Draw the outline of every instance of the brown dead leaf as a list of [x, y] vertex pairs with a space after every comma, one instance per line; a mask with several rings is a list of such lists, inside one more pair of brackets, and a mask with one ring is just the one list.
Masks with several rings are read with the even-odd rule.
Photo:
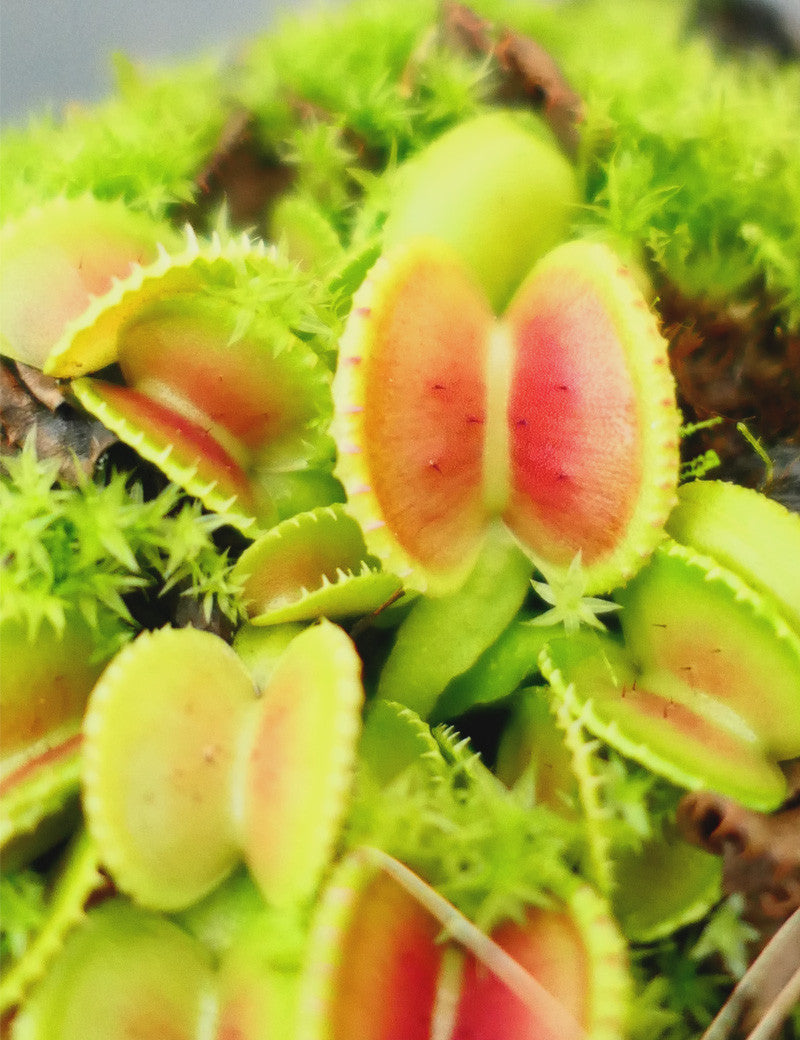
[[581, 99], [568, 83], [554, 59], [544, 47], [530, 37], [502, 27], [482, 18], [467, 6], [454, 0], [447, 0], [442, 6], [440, 21], [440, 39], [443, 46], [469, 54], [493, 59], [496, 69], [497, 87], [496, 98], [503, 103], [528, 105], [540, 112], [548, 123], [567, 154], [575, 156], [579, 143], [578, 125], [583, 119], [583, 107]]
[[65, 403], [66, 398], [61, 385], [55, 377], [45, 375], [40, 370], [16, 361], [16, 375], [25, 386], [33, 397], [39, 401], [52, 411], [56, 410], [59, 406]]
[[31, 431], [35, 431], [37, 455], [41, 459], [57, 459], [59, 464], [59, 477], [68, 483], [76, 480], [76, 465], [83, 473], [91, 474], [99, 456], [118, 439], [96, 419], [69, 404], [58, 389], [60, 403], [56, 404], [56, 392], [52, 387], [46, 392], [51, 404], [44, 403], [29, 387], [30, 370], [26, 370], [27, 380], [23, 381], [18, 365], [4, 360], [0, 368], [0, 454], [10, 454], [20, 450]]
[[258, 141], [252, 117], [246, 111], [237, 111], [229, 117], [213, 153], [195, 178], [198, 190], [195, 202], [183, 210], [180, 217], [196, 226], [203, 226], [208, 215], [225, 202], [231, 223], [236, 227], [244, 228], [255, 227], [263, 230], [267, 213], [271, 206], [289, 188], [294, 176], [293, 171], [274, 156], [267, 154]]
[[727, 892], [738, 892], [745, 898], [747, 918], [767, 939], [800, 904], [800, 807], [792, 804], [771, 815], [748, 809], [729, 799], [710, 791], [686, 794], [678, 807], [678, 826], [687, 840], [713, 854], [723, 856], [724, 885]]

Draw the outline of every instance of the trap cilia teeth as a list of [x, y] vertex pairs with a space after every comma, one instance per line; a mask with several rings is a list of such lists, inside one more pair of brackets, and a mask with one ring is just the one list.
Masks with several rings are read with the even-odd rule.
[[334, 389], [340, 474], [352, 510], [364, 527], [369, 546], [387, 567], [420, 588], [436, 591], [457, 588], [474, 564], [491, 529], [502, 522], [533, 561], [549, 576], [563, 574], [580, 551], [587, 592], [607, 591], [632, 577], [661, 538], [677, 485], [678, 419], [664, 341], [651, 313], [626, 270], [606, 247], [579, 241], [558, 246], [538, 263], [516, 292], [501, 319], [494, 316], [485, 293], [454, 250], [433, 239], [415, 239], [380, 259], [357, 295], [342, 343]]
[[[26, 212], [23, 216], [4, 224], [1, 234], [3, 261], [0, 291], [3, 315], [3, 354], [16, 360], [56, 375], [74, 375], [87, 370], [78, 362], [71, 366], [69, 352], [74, 337], [95, 321], [107, 303], [117, 300], [121, 285], [130, 279], [138, 280], [140, 271], [154, 264], [163, 266], [161, 251], [177, 247], [181, 237], [167, 224], [132, 211], [120, 201], [105, 201], [88, 194], [74, 198], [58, 198]], [[100, 368], [114, 360], [113, 340], [99, 333], [93, 353], [92, 368]], [[40, 292], [43, 285], [47, 285], [47, 294]]]
[[402, 584], [396, 576], [379, 571], [376, 560], [368, 556], [362, 533], [357, 523], [337, 505], [296, 514], [266, 532], [242, 553], [233, 571], [233, 578], [241, 580], [243, 597], [253, 625], [268, 625], [308, 620], [324, 617], [334, 620], [361, 616], [373, 612], [402, 592]]
[[[781, 761], [800, 752], [796, 721], [800, 646], [797, 524], [759, 495], [708, 482], [678, 488], [678, 417], [666, 346], [647, 302], [617, 256], [598, 241], [567, 241], [585, 214], [588, 186], [529, 114], [504, 112], [466, 120], [390, 173], [392, 200], [385, 224], [365, 216], [337, 212], [300, 153], [326, 136], [311, 125], [297, 133], [297, 180], [271, 212], [297, 268], [253, 237], [199, 239], [122, 204], [84, 195], [47, 202], [2, 230], [3, 352], [69, 384], [73, 398], [227, 525], [245, 623], [228, 644], [207, 632], [167, 627], [143, 634], [111, 662], [91, 659], [92, 633], [72, 618], [33, 668], [18, 667], [16, 726], [29, 728], [4, 765], [2, 830], [17, 865], [54, 843], [74, 814], [80, 776], [87, 828], [52, 893], [42, 928], [0, 986], [3, 1010], [21, 1004], [13, 1040], [84, 1037], [103, 987], [109, 1035], [135, 1025], [148, 1037], [279, 1033], [295, 1040], [444, 1038], [588, 1035], [597, 1040], [625, 1036], [630, 984], [624, 940], [667, 943], [717, 898], [720, 863], [697, 863], [668, 828], [630, 855], [605, 836], [617, 761], [682, 788], [713, 787], [757, 808], [773, 809], [787, 793]], [[577, 878], [567, 895], [527, 888], [523, 907], [481, 931], [390, 852], [398, 837], [375, 823], [372, 846], [348, 849], [348, 831], [365, 811], [357, 780], [406, 798], [413, 763], [441, 756], [440, 740], [419, 715], [445, 720], [492, 702], [517, 707], [496, 768], [521, 797], [584, 833], [567, 855]], [[306, 302], [291, 316], [257, 298], [264, 287], [303, 278], [329, 289], [327, 334]], [[414, 105], [413, 135], [432, 136], [420, 100], [440, 82], [421, 47], [396, 97]], [[580, 631], [606, 592], [622, 607], [608, 633]], [[36, 688], [54, 688], [68, 686], [63, 710], [36, 715]], [[85, 914], [87, 898], [102, 882], [100, 862], [122, 894]], [[366, 274], [351, 309], [333, 379], [334, 343], [349, 297]], [[22, 625], [10, 631], [15, 665], [32, 643]], [[217, 178], [226, 160], [223, 145], [202, 177]], [[658, 869], [658, 892], [643, 906], [640, 892]], [[464, 89], [456, 71], [444, 63], [441, 82]], [[364, 154], [379, 164], [380, 144], [366, 139]], [[367, 720], [360, 742], [363, 657]], [[469, 825], [494, 826], [491, 810]]]
[[330, 855], [345, 807], [363, 699], [358, 656], [344, 631], [325, 621], [296, 635], [279, 658], [263, 689], [257, 690], [248, 669], [229, 646], [213, 634], [191, 629], [165, 629], [141, 635], [113, 661], [92, 693], [84, 725], [83, 778], [84, 802], [90, 832], [117, 886], [146, 907], [163, 910], [183, 909], [208, 894], [244, 859], [270, 904], [300, 902], [312, 896]]
[[[277, 498], [292, 497], [294, 485], [308, 479], [313, 493], [337, 496], [336, 484], [329, 476], [331, 448], [324, 432], [330, 411], [330, 373], [313, 349], [257, 304], [256, 289], [251, 300], [253, 312], [240, 328], [245, 287], [267, 272], [280, 276], [280, 263], [260, 245], [245, 239], [223, 246], [218, 243], [200, 247], [192, 238], [183, 258], [162, 258], [161, 269], [143, 273], [126, 289], [121, 286], [118, 303], [108, 303], [99, 324], [115, 325], [114, 360], [122, 374], [123, 384], [87, 376], [72, 381], [72, 390], [84, 407], [180, 486], [244, 531], [256, 531], [278, 520]], [[92, 326], [74, 338], [70, 351], [74, 364], [87, 368], [77, 357], [92, 358]]]

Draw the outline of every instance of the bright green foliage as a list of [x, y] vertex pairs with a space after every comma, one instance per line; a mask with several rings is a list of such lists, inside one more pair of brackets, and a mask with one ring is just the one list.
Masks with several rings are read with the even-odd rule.
[[540, 597], [550, 608], [532, 620], [530, 624], [547, 626], [563, 624], [566, 633], [574, 633], [583, 625], [604, 631], [605, 627], [598, 615], [614, 612], [619, 609], [619, 605], [597, 597], [585, 596], [586, 583], [579, 551], [575, 556], [565, 574], [553, 574], [549, 580], [541, 581], [533, 580], [531, 584]]
[[485, 931], [510, 918], [519, 920], [526, 905], [546, 906], [566, 898], [578, 882], [572, 871], [579, 842], [578, 828], [541, 805], [531, 809], [524, 797], [505, 788], [453, 730], [438, 727], [432, 731], [440, 750], [425, 753], [384, 787], [379, 787], [365, 770], [360, 771], [346, 835], [348, 848], [364, 844], [375, 845], [411, 867]]
[[[593, 0], [571, 7], [479, 0], [473, 7], [499, 23], [530, 34], [550, 51], [585, 102], [580, 163], [586, 205], [580, 231], [609, 241], [622, 256], [651, 260], [658, 278], [666, 277], [690, 296], [705, 295], [720, 301], [727, 294], [746, 297], [762, 281], [781, 318], [793, 329], [800, 324], [800, 151], [796, 146], [800, 69], [795, 63], [778, 66], [765, 57], [720, 57], [706, 40], [686, 32], [689, 3], [644, 0], [633, 18], [628, 0]], [[430, 0], [400, 4], [370, 0], [313, 17], [288, 21], [276, 35], [257, 42], [249, 54], [240, 89], [247, 101], [261, 97], [262, 131], [269, 139], [285, 132], [285, 109], [278, 117], [273, 100], [276, 80], [286, 85], [289, 93], [318, 107], [320, 119], [352, 129], [378, 157], [378, 165], [412, 155], [442, 131], [482, 110], [493, 82], [486, 62], [441, 49], [432, 30], [437, 6]]]
[[88, 109], [76, 105], [68, 109], [60, 120], [47, 116], [34, 118], [26, 128], [10, 129], [4, 134], [0, 175], [3, 219], [18, 214], [31, 205], [59, 195], [75, 196], [88, 191], [103, 199], [121, 198], [134, 208], [162, 217], [178, 204], [190, 202], [195, 194], [194, 176], [203, 167], [221, 131], [226, 117], [225, 92], [220, 83], [221, 65], [217, 59], [208, 59], [167, 71], [142, 73], [121, 55], [115, 61], [117, 94], [102, 105]]
[[57, 479], [57, 461], [36, 458], [33, 439], [29, 439], [20, 455], [3, 459], [7, 474], [0, 479], [0, 556], [3, 562], [3, 616], [26, 619], [32, 642], [45, 618], [60, 632], [70, 611], [78, 612], [98, 633], [97, 657], [102, 657], [133, 634], [135, 624], [125, 600], [127, 594], [146, 587], [161, 595], [175, 587], [200, 599], [207, 617], [215, 605], [233, 621], [243, 615], [238, 588], [232, 581], [226, 555], [218, 551], [211, 535], [224, 522], [217, 516], [203, 514], [197, 503], [181, 503], [179, 490], [172, 485], [151, 501], [144, 501], [140, 485], [130, 483], [124, 474], [115, 474], [105, 487], [86, 478], [75, 488], [64, 485]]
[[[298, 339], [308, 343], [317, 354], [331, 367], [335, 367], [336, 345], [343, 326], [338, 316], [340, 304], [337, 294], [316, 276], [305, 273], [278, 252], [249, 262], [242, 259], [240, 269], [222, 284], [208, 288], [208, 294], [231, 305], [237, 315], [237, 324], [232, 335], [232, 343], [244, 336], [253, 325], [276, 354], [291, 349]], [[223, 245], [234, 238], [225, 224], [224, 215], [216, 228]]]
[[706, 40], [686, 33], [690, 4], [643, 0], [634, 17], [626, 0], [588, 0], [574, 21], [563, 8], [520, 4], [507, 16], [502, 3], [480, 4], [533, 35], [556, 56], [569, 80], [586, 101], [583, 159], [590, 212], [584, 229], [632, 249], [643, 246], [658, 269], [690, 296], [707, 295], [714, 299], [747, 294], [761, 277], [791, 328], [800, 324], [800, 151], [797, 147], [797, 113], [800, 102], [800, 65], [779, 66], [762, 57], [740, 59], [718, 55]]
[[0, 902], [2, 906], [2, 927], [0, 927], [0, 962], [5, 966], [7, 959], [18, 960], [26, 950], [32, 938], [40, 928], [46, 916], [46, 880], [34, 870], [26, 869], [13, 874], [3, 875], [0, 879]]
[[261, 108], [263, 129], [267, 133], [279, 124], [269, 88], [277, 80], [284, 85], [289, 95], [318, 107], [323, 118], [332, 114], [343, 117], [348, 127], [386, 157], [404, 158], [449, 126], [477, 112], [480, 97], [489, 87], [486, 71], [481, 62], [449, 55], [443, 62], [438, 48], [425, 39], [435, 18], [435, 5], [429, 0], [416, 0], [400, 5], [390, 0], [368, 0], [341, 10], [315, 11], [313, 17], [286, 19], [277, 32], [256, 42], [248, 54], [241, 89], [246, 98]]
[[748, 945], [758, 939], [758, 931], [743, 920], [744, 902], [742, 895], [737, 894], [730, 897], [717, 908], [705, 925], [699, 939], [690, 952], [692, 957], [698, 961], [719, 957], [728, 972], [735, 978], [740, 978], [745, 972], [749, 962]]
[[669, 940], [639, 951], [634, 965], [639, 991], [634, 1006], [630, 1030], [630, 1040], [694, 1040], [711, 1021], [725, 1000], [732, 986], [730, 977], [720, 970], [720, 962], [734, 978], [741, 975], [747, 963], [747, 946], [755, 937], [755, 931], [742, 920], [742, 899], [735, 894], [721, 903], [704, 922], [683, 931]]

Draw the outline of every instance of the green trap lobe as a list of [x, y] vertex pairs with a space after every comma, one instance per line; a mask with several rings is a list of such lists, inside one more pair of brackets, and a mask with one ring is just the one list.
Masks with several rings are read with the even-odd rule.
[[629, 757], [680, 786], [693, 789], [706, 787], [717, 790], [756, 809], [776, 808], [785, 795], [786, 785], [784, 776], [751, 735], [730, 729], [716, 717], [708, 717], [703, 710], [705, 706], [685, 683], [666, 673], [640, 673], [614, 640], [591, 636], [575, 637], [551, 641], [539, 660], [543, 671], [559, 695], [564, 696], [574, 714], [583, 711], [582, 718], [587, 728]]
[[88, 307], [93, 297], [102, 295], [110, 289], [115, 278], [126, 278], [132, 268], [155, 258], [157, 241], [165, 229], [142, 215], [133, 213], [119, 203], [106, 202], [88, 196], [71, 200], [59, 199], [8, 225], [2, 239], [3, 269], [0, 284], [0, 308], [3, 314], [2, 352], [17, 360], [40, 369], [67, 325]]
[[235, 566], [233, 578], [241, 581], [248, 612], [256, 625], [313, 619], [322, 616], [335, 619], [364, 614], [377, 609], [402, 587], [398, 578], [370, 570], [363, 534], [355, 520], [336, 507], [321, 507], [288, 519], [267, 532], [246, 549]]
[[682, 840], [674, 825], [670, 824], [660, 833], [647, 839], [639, 850], [623, 849], [614, 853], [614, 871], [616, 882], [612, 897], [614, 912], [624, 932], [634, 942], [653, 942], [704, 916], [722, 896], [722, 859], [693, 846]]
[[800, 636], [800, 515], [789, 511], [777, 502], [752, 489], [719, 481], [703, 480], [683, 484], [678, 490], [678, 505], [670, 515], [667, 530], [675, 540], [708, 556], [736, 574], [750, 586], [774, 601], [788, 623]]
[[84, 801], [90, 831], [117, 886], [146, 906], [161, 909], [181, 909], [205, 895], [233, 869], [239, 857], [233, 819], [233, 773], [246, 710], [254, 701], [253, 685], [247, 670], [232, 650], [216, 635], [191, 629], [165, 629], [142, 635], [112, 662], [93, 692], [84, 726]]
[[363, 694], [360, 678], [361, 661], [344, 631], [325, 621], [297, 635], [279, 660], [261, 700], [251, 709], [250, 750], [243, 770], [240, 819], [241, 836], [246, 862], [267, 900], [279, 906], [302, 901], [313, 893], [329, 856], [344, 809], [353, 767]]
[[61, 953], [20, 1014], [13, 1031], [16, 1040], [194, 1040], [207, 1030], [213, 982], [210, 958], [200, 945], [173, 923], [132, 906], [121, 899], [114, 899], [92, 910], [83, 925], [68, 938]]
[[313, 355], [297, 347], [304, 361], [293, 361], [290, 350], [279, 350], [266, 333], [258, 337], [251, 332], [234, 339], [235, 310], [194, 296], [163, 301], [147, 307], [119, 332], [119, 363], [127, 383], [164, 402], [171, 402], [177, 412], [183, 404], [207, 417], [212, 429], [224, 431], [238, 448], [233, 454], [246, 455], [259, 449], [276, 451], [276, 445], [284, 438], [295, 434], [315, 417], [319, 380], [310, 379]]
[[0, 640], [3, 656], [0, 714], [2, 718], [2, 755], [0, 759], [0, 780], [27, 758], [27, 750], [36, 746], [38, 754], [48, 742], [48, 735], [79, 726], [89, 694], [105, 664], [92, 659], [97, 637], [91, 627], [76, 613], [70, 613], [62, 633], [56, 632], [49, 622], [42, 623], [32, 644], [25, 622], [5, 617], [0, 624]]
[[484, 379], [486, 340], [492, 318], [479, 291], [449, 255], [433, 249], [413, 255], [398, 273], [390, 292], [371, 318], [372, 351], [365, 359], [363, 449], [372, 487], [390, 531], [409, 556], [424, 568], [443, 572], [460, 567], [465, 556], [472, 556], [482, 534], [484, 518], [481, 501], [482, 461], [485, 422]]
[[713, 718], [715, 703], [720, 705], [717, 714], [724, 725], [724, 710], [734, 713], [754, 735], [778, 760], [800, 755], [800, 640], [776, 623], [764, 601], [732, 577], [714, 568], [712, 561], [694, 556], [689, 550], [674, 546], [656, 551], [650, 563], [617, 597], [622, 606], [621, 621], [627, 642], [643, 668], [653, 673], [667, 673], [680, 682], [708, 718]]

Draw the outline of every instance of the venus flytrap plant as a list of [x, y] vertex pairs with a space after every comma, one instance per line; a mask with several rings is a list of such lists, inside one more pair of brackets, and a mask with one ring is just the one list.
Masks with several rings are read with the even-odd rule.
[[[647, 967], [676, 983], [655, 996], [698, 1023], [721, 990], [680, 970], [680, 932], [714, 897], [719, 863], [703, 872], [672, 837], [670, 784], [714, 785], [769, 806], [786, 791], [778, 759], [797, 752], [798, 621], [796, 528], [752, 498], [700, 483], [675, 486], [704, 472], [710, 456], [678, 470], [676, 398], [655, 316], [618, 257], [636, 257], [654, 284], [749, 299], [756, 269], [776, 314], [795, 319], [789, 164], [747, 140], [747, 175], [726, 177], [744, 111], [770, 111], [780, 132], [793, 125], [780, 92], [751, 109], [726, 69], [727, 112], [716, 105], [704, 49], [685, 48], [692, 77], [678, 117], [664, 109], [678, 58], [641, 59], [618, 3], [588, 1], [586, 40], [560, 12], [507, 10], [516, 59], [530, 57], [516, 22], [539, 25], [587, 96], [584, 142], [574, 171], [530, 116], [483, 111], [495, 88], [490, 67], [431, 30], [432, 5], [370, 2], [256, 44], [220, 89], [201, 69], [152, 85], [123, 68], [117, 103], [11, 142], [21, 172], [8, 196], [0, 301], [11, 316], [3, 352], [64, 378], [84, 405], [175, 484], [148, 503], [125, 477], [68, 490], [27, 450], [11, 465], [28, 505], [14, 505], [2, 561], [14, 570], [11, 657], [22, 722], [57, 671], [75, 685], [62, 728], [54, 709], [16, 762], [31, 775], [45, 739], [44, 786], [19, 784], [4, 803], [15, 841], [39, 840], [83, 779], [86, 817], [116, 885], [146, 907], [180, 909], [180, 925], [121, 898], [89, 912], [16, 1019], [13, 1040], [85, 1039], [107, 963], [117, 971], [97, 1028], [113, 1036], [132, 1026], [152, 1039], [278, 1035], [297, 1040], [467, 1040], [581, 1031], [594, 1040], [627, 1036], [625, 950], [606, 903], [584, 885], [590, 876], [632, 940], [660, 944]], [[259, 157], [288, 155], [298, 175], [292, 193], [270, 211], [277, 250], [219, 227], [207, 241], [164, 224], [227, 158], [220, 132], [231, 95], [246, 102]], [[233, 645], [194, 629], [148, 631], [110, 663], [91, 694], [81, 737], [77, 729], [97, 671], [143, 622], [143, 599], [165, 609], [181, 591], [238, 625]], [[398, 700], [439, 721], [508, 697], [515, 710], [495, 767], [508, 791], [453, 729], [431, 728]], [[359, 744], [362, 661], [344, 632], [318, 617], [350, 618], [374, 697]], [[257, 540], [232, 564], [212, 541], [231, 522]], [[542, 670], [553, 686], [554, 725], [545, 691], [524, 691]], [[254, 879], [244, 896], [229, 875], [244, 860]], [[67, 931], [45, 925], [39, 937], [55, 953]], [[603, 632], [602, 616], [621, 605], [619, 636]], [[331, 372], [339, 459], [328, 433]], [[226, 938], [209, 939], [215, 912], [230, 925]], [[66, 733], [68, 769], [51, 768]], [[407, 583], [402, 607], [381, 612], [400, 587]], [[704, 743], [732, 753], [706, 764]], [[590, 241], [565, 242], [580, 221]], [[647, 2], [657, 27], [673, 18]]]
[[[576, 711], [585, 706], [587, 725], [610, 744], [678, 784], [692, 788], [707, 786], [753, 806], [774, 808], [785, 798], [786, 782], [777, 762], [798, 755], [797, 707], [800, 645], [796, 623], [795, 587], [790, 574], [800, 550], [800, 526], [787, 510], [751, 492], [725, 485], [696, 483], [681, 490], [686, 502], [679, 508], [674, 529], [710, 555], [706, 555], [673, 542], [663, 543], [645, 569], [615, 596], [620, 604], [624, 645], [607, 638], [552, 642], [539, 659], [545, 674]], [[743, 542], [741, 521], [766, 533], [764, 543]]]
[[358, 655], [342, 630], [325, 621], [292, 639], [260, 693], [245, 666], [230, 647], [215, 635], [190, 629], [166, 629], [144, 634], [113, 660], [92, 693], [84, 724], [83, 798], [89, 827], [103, 862], [120, 888], [147, 908], [181, 910], [211, 892], [243, 858], [266, 897], [274, 904], [299, 904], [312, 896], [329, 857], [344, 808], [363, 695]]
[[366, 531], [370, 547], [388, 566], [421, 588], [447, 592], [462, 583], [491, 528], [501, 520], [537, 566], [564, 573], [578, 550], [582, 550], [587, 592], [607, 591], [632, 576], [660, 538], [677, 482], [677, 415], [664, 346], [649, 310], [611, 253], [600, 246], [574, 242], [558, 247], [540, 262], [517, 293], [501, 323], [492, 316], [485, 297], [454, 252], [432, 239], [417, 239], [380, 260], [357, 295], [343, 340], [334, 390], [340, 473], [352, 510]]

